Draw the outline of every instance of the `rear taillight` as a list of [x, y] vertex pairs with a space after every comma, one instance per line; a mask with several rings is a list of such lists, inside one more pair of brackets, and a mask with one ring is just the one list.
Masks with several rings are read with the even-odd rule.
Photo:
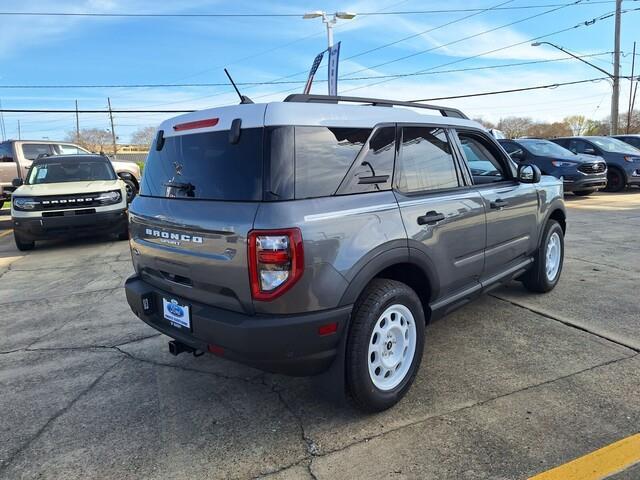
[[297, 280], [301, 277], [304, 269], [304, 258], [302, 236], [298, 228], [277, 230], [256, 230], [249, 232], [248, 241], [248, 251], [250, 278], [252, 297], [257, 300], [268, 301], [281, 295], [294, 285]]

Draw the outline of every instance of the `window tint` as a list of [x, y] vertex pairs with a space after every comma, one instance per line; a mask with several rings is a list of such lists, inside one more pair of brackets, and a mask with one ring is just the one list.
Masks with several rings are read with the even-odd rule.
[[5, 144], [0, 144], [0, 162], [12, 162], [14, 161], [12, 151], [11, 144], [9, 143], [3, 143]]
[[342, 194], [361, 193], [391, 189], [395, 151], [395, 126], [380, 128], [375, 131], [354, 163], [344, 179], [338, 193]]
[[262, 168], [263, 128], [242, 129], [239, 142], [235, 144], [229, 143], [229, 130], [167, 137], [161, 151], [156, 151], [154, 142], [146, 160], [141, 187], [141, 195], [154, 197], [187, 198], [214, 200], [232, 200], [241, 201], [262, 199]]
[[625, 136], [624, 141], [637, 148], [640, 148], [640, 138], [636, 137], [626, 137]]
[[23, 155], [26, 159], [33, 160], [37, 159], [38, 157], [51, 155], [52, 153], [51, 146], [48, 144], [22, 144], [22, 149]]
[[397, 185], [398, 190], [405, 193], [459, 187], [459, 182], [449, 142], [443, 129], [434, 127], [403, 127], [402, 132], [402, 142], [399, 163]]
[[340, 183], [370, 134], [372, 129], [316, 127], [295, 127], [295, 198], [307, 198], [333, 195], [337, 190]]
[[479, 138], [463, 133], [459, 133], [459, 137], [463, 150], [465, 158], [469, 167], [475, 184], [482, 184], [502, 181], [507, 178], [504, 172], [504, 168], [499, 160]]

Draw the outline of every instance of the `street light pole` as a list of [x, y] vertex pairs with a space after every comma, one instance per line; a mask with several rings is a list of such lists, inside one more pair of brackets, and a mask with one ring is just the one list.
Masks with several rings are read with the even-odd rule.
[[[530, 44], [535, 47], [545, 44], [557, 49], [578, 60], [592, 67], [605, 74], [612, 82], [613, 87], [611, 105], [611, 112], [610, 133], [613, 135], [617, 134], [618, 128], [618, 115], [619, 93], [619, 59], [620, 55], [619, 34], [619, 24], [616, 28], [618, 32], [617, 41], [617, 55], [615, 55], [614, 68], [614, 74], [613, 74], [590, 62], [568, 51], [561, 47], [550, 42], [537, 42]], [[617, 2], [621, 2], [621, 0], [617, 0]]]
[[303, 19], [322, 18], [322, 22], [326, 25], [327, 33], [327, 44], [329, 49], [334, 45], [333, 36], [333, 26], [337, 23], [337, 19], [341, 19], [348, 20], [353, 19], [356, 15], [355, 13], [345, 12], [336, 12], [332, 14], [328, 14], [323, 11], [315, 11], [304, 14]]

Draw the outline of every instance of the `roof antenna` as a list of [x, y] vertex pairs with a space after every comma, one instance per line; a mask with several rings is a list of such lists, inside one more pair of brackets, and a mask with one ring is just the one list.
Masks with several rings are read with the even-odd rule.
[[231, 76], [226, 68], [224, 68], [224, 71], [230, 82], [234, 88], [240, 99], [240, 103], [243, 104], [252, 104], [254, 103], [249, 97], [242, 95], [236, 85]]

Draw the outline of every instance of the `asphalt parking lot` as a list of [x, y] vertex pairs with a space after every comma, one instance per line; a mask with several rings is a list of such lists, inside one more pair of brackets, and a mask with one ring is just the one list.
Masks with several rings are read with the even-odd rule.
[[[127, 243], [98, 239], [46, 243], [25, 255], [15, 249], [11, 234], [0, 233], [0, 406], [0, 478], [181, 478], [349, 478], [524, 479], [640, 432], [640, 297], [637, 290], [640, 277], [640, 193], [636, 191], [567, 199], [569, 217], [564, 271], [557, 289], [546, 295], [530, 295], [517, 282], [501, 288], [428, 327], [425, 355], [416, 383], [398, 407], [378, 415], [363, 415], [349, 405], [333, 405], [320, 397], [312, 380], [270, 375], [214, 357], [170, 356], [163, 337], [134, 317], [124, 299], [123, 281], [132, 271]], [[611, 478], [640, 479], [638, 464]], [[6, 208], [0, 217], [0, 228], [9, 228]]]

